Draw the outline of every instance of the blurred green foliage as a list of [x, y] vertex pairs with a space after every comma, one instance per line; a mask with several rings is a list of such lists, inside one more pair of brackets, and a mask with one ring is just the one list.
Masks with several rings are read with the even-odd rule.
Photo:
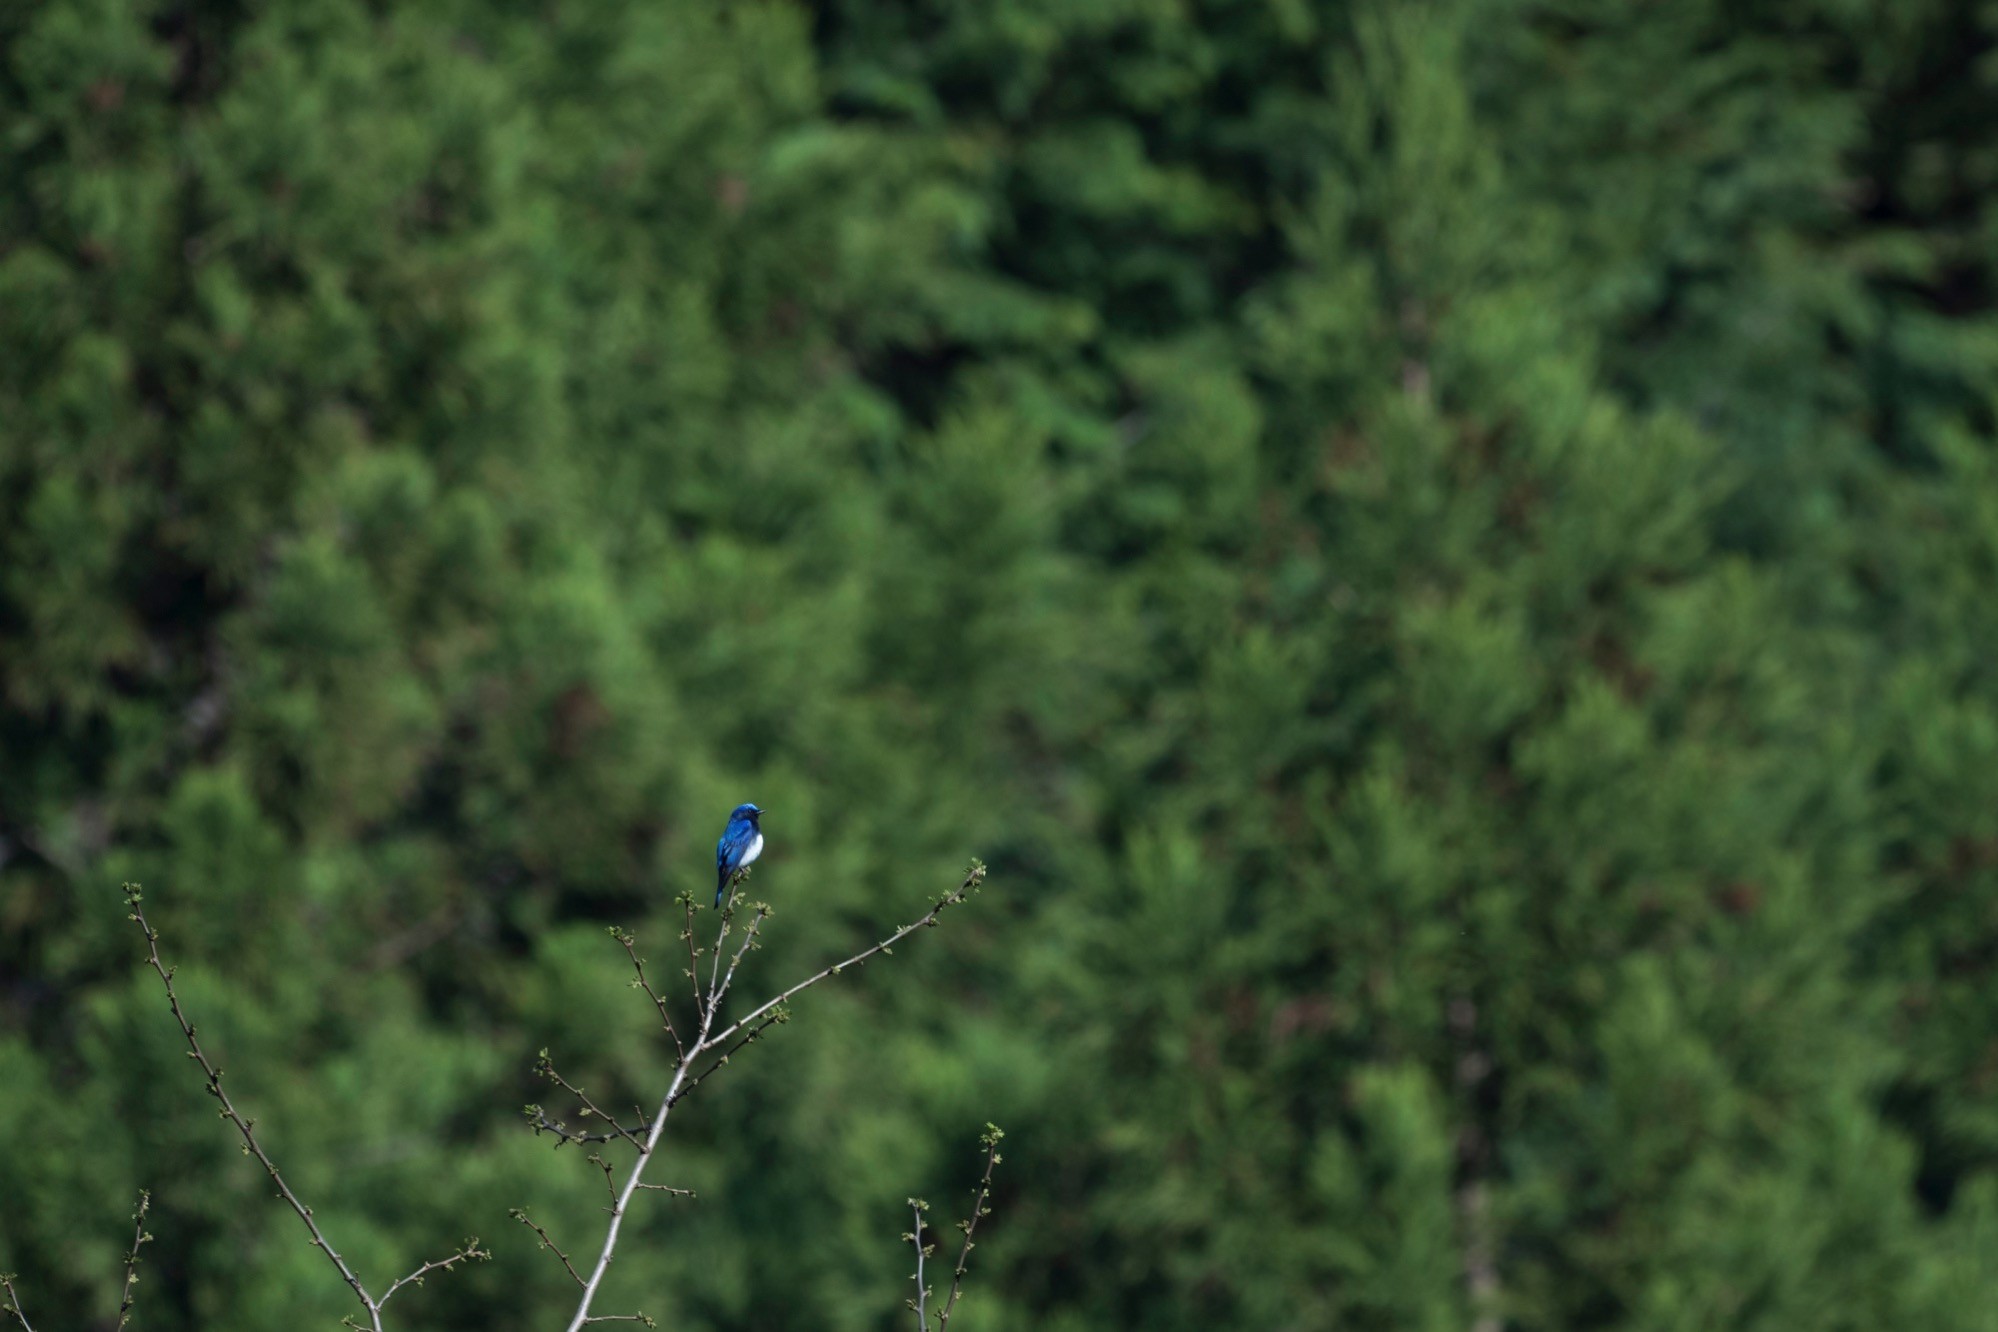
[[754, 890], [779, 906], [744, 993], [774, 987], [920, 910], [974, 852], [994, 866], [981, 901], [891, 960], [800, 1001], [796, 1020], [690, 1101], [657, 1178], [701, 1192], [640, 1211], [606, 1298], [681, 1328], [874, 1329], [900, 1325], [907, 1195], [960, 1215], [991, 1118], [1010, 1144], [959, 1325], [966, 1331], [1254, 1328], [1984, 1329], [1998, 1320], [1998, 17], [1967, 1], [831, 0], [47, 1], [0, 7], [0, 1256], [43, 1326], [111, 1326], [132, 1196], [154, 1190], [138, 1327], [215, 1331], [332, 1324], [351, 1304], [202, 1097], [119, 906], [120, 880], [142, 880], [190, 1009], [290, 1179], [361, 1271], [385, 1279], [478, 1233], [497, 1259], [397, 1298], [403, 1327], [546, 1328], [572, 1303], [567, 1277], [505, 1213], [524, 1204], [571, 1249], [593, 1250], [602, 1184], [519, 1123], [539, 1046], [606, 1102], [657, 1094], [665, 1061], [605, 924], [627, 924], [670, 976], [674, 893], [707, 883], [709, 844], [739, 799], [772, 809]]

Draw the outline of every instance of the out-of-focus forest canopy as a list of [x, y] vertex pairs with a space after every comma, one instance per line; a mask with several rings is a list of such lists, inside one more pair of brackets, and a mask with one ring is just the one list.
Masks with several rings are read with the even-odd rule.
[[389, 1274], [479, 1234], [498, 1257], [398, 1297], [409, 1328], [558, 1326], [574, 1290], [507, 1207], [589, 1249], [603, 1183], [519, 1122], [541, 1045], [607, 1101], [654, 1095], [667, 1059], [606, 925], [669, 957], [677, 891], [711, 889], [713, 837], [739, 800], [771, 809], [753, 891], [778, 907], [749, 986], [765, 991], [917, 911], [977, 853], [993, 868], [983, 897], [885, 962], [799, 1001], [796, 1019], [690, 1102], [655, 1177], [701, 1195], [640, 1208], [613, 1272], [613, 1301], [684, 1329], [888, 1329], [906, 1318], [905, 1196], [958, 1215], [988, 1118], [1010, 1132], [993, 1218], [956, 1325], [965, 1329], [1984, 1329], [1998, 1320], [1998, 14], [1972, 0], [954, 0], [437, 2], [48, 0], [0, 7], [0, 1250], [42, 1327], [111, 1327], [132, 1195], [154, 1190], [137, 1327], [228, 1332], [331, 1325], [353, 1302], [202, 1096], [117, 894], [141, 880], [196, 1021], [287, 1175], [358, 1267]]

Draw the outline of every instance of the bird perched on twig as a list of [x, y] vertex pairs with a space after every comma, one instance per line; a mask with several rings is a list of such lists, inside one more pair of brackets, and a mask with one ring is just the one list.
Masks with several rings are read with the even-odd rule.
[[715, 906], [719, 909], [725, 900], [730, 884], [737, 875], [760, 856], [765, 842], [758, 822], [763, 811], [753, 803], [746, 803], [736, 807], [731, 813], [727, 826], [716, 846], [716, 859], [718, 882]]

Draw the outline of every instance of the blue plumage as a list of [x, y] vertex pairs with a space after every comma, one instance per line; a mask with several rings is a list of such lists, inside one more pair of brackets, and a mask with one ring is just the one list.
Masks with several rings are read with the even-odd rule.
[[753, 804], [741, 804], [732, 811], [727, 826], [716, 846], [717, 883], [716, 908], [722, 906], [734, 876], [760, 856], [764, 842], [758, 822], [763, 811]]

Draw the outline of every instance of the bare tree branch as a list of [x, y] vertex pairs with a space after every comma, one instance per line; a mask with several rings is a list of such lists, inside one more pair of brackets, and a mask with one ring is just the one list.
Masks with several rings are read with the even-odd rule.
[[13, 1273], [0, 1273], [0, 1289], [5, 1291], [6, 1303], [0, 1306], [0, 1313], [10, 1314], [26, 1332], [34, 1332], [33, 1328], [21, 1306], [18, 1295], [13, 1285]]
[[635, 975], [634, 987], [642, 990], [652, 1002], [661, 1019], [663, 1028], [673, 1041], [681, 1059], [685, 1057], [684, 1045], [672, 1020], [667, 1002], [650, 984], [646, 976], [643, 960], [637, 955], [635, 937], [618, 927], [611, 927], [610, 933], [624, 948], [634, 967]]
[[584, 1280], [564, 1251], [560, 1249], [544, 1229], [530, 1218], [524, 1209], [515, 1208], [508, 1211], [511, 1217], [527, 1227], [537, 1235], [542, 1249], [552, 1251], [579, 1286], [584, 1286]]
[[[968, 1270], [968, 1256], [974, 1245], [973, 1238], [980, 1218], [990, 1214], [989, 1202], [994, 1169], [1003, 1159], [996, 1149], [1004, 1134], [996, 1125], [988, 1123], [980, 1141], [986, 1152], [984, 1173], [969, 1217], [956, 1225], [965, 1237], [954, 1267], [951, 1288], [943, 1307], [934, 1314], [938, 1332], [944, 1332], [962, 1294], [962, 1281]], [[924, 1219], [930, 1205], [923, 1199], [909, 1198], [908, 1203], [912, 1211], [912, 1229], [901, 1237], [915, 1249], [917, 1264], [914, 1275], [915, 1295], [905, 1301], [905, 1305], [916, 1313], [919, 1332], [929, 1332], [928, 1300], [932, 1293], [925, 1280], [925, 1261], [936, 1249], [935, 1235]]]
[[686, 974], [689, 980], [696, 1011], [696, 1022], [704, 1018], [702, 995], [698, 975], [700, 950], [697, 945], [695, 931], [695, 904], [691, 893], [683, 892], [679, 899], [685, 910], [685, 923], [681, 937], [688, 947], [689, 965]]
[[[206, 1080], [206, 1090], [220, 1103], [220, 1114], [238, 1130], [245, 1150], [261, 1164], [283, 1200], [291, 1207], [309, 1232], [313, 1246], [325, 1254], [366, 1311], [371, 1332], [382, 1332], [381, 1308], [389, 1295], [376, 1300], [324, 1234], [310, 1209], [298, 1198], [254, 1134], [255, 1120], [241, 1115], [222, 1086], [223, 1071], [211, 1061], [198, 1042], [196, 1030], [182, 1009], [173, 984], [174, 969], [164, 966], [158, 947], [159, 934], [150, 925], [143, 910], [140, 886], [128, 882], [123, 888], [131, 919], [139, 926], [147, 945], [148, 963], [161, 980], [172, 1013], [183, 1034], [190, 1057], [199, 1064]], [[460, 1262], [490, 1257], [472, 1242], [449, 1259], [427, 1266], [389, 1287], [389, 1294], [428, 1271], [451, 1267]]]
[[731, 931], [735, 906], [737, 881], [747, 870], [738, 870], [729, 881], [726, 897], [721, 909], [721, 918], [711, 961], [711, 973], [705, 1003], [711, 1007], [719, 983], [723, 942]]
[[653, 1190], [676, 1196], [683, 1196], [691, 1200], [697, 1198], [697, 1193], [693, 1190], [658, 1184], [641, 1183], [638, 1187], [642, 1190]]
[[[610, 1126], [611, 1134], [622, 1139], [635, 1147], [639, 1145], [638, 1137], [621, 1126], [617, 1121], [594, 1104], [581, 1087], [570, 1083], [556, 1070], [545, 1047], [538, 1054], [534, 1071], [538, 1074], [557, 1084], [581, 1102], [586, 1116], [594, 1116]], [[551, 1131], [561, 1131], [551, 1126]]]
[[[523, 1114], [535, 1134], [547, 1133], [558, 1138], [557, 1147], [570, 1143], [583, 1144], [633, 1140], [637, 1135], [612, 1120], [609, 1132], [589, 1132], [569, 1129], [564, 1121], [554, 1120], [548, 1117], [544, 1108], [538, 1104], [528, 1104], [523, 1109]], [[641, 1122], [640, 1133], [646, 1126]]]
[[[510, 1215], [536, 1233], [541, 1248], [552, 1251], [572, 1278], [587, 1291], [589, 1287], [566, 1253], [557, 1246], [545, 1229], [530, 1219], [523, 1208], [510, 1209]], [[597, 1323], [620, 1322], [637, 1322], [649, 1328], [658, 1326], [654, 1320], [641, 1311], [632, 1314], [616, 1315], [595, 1315], [582, 1318], [578, 1326]]]
[[875, 955], [892, 952], [892, 946], [919, 929], [934, 926], [944, 910], [965, 901], [982, 883], [986, 872], [983, 863], [974, 862], [963, 881], [957, 889], [938, 898], [928, 913], [896, 931], [873, 946], [825, 969], [779, 994], [715, 1035], [705, 1043], [712, 1046], [728, 1039], [743, 1027], [801, 992], [851, 968], [862, 966]]
[[[116, 1332], [125, 1332], [135, 1300], [136, 1272], [141, 1247], [154, 1239], [145, 1229], [144, 1222], [150, 1208], [150, 1191], [141, 1190], [135, 1207], [133, 1241], [126, 1252]], [[11, 1273], [0, 1273], [0, 1290], [4, 1290], [5, 1302], [0, 1304], [0, 1312], [12, 1316], [26, 1332], [34, 1331], [21, 1307]]]
[[[717, 1012], [725, 997], [747, 952], [756, 946], [755, 941], [757, 933], [764, 920], [768, 919], [773, 912], [767, 904], [757, 903], [754, 909], [754, 914], [744, 933], [744, 937], [726, 972], [709, 994], [709, 1009]], [[729, 926], [725, 917], [722, 933], [726, 935]], [[717, 963], [720, 951], [718, 938], [717, 947]]]
[[984, 1172], [970, 1217], [958, 1224], [964, 1235], [962, 1247], [954, 1267], [951, 1291], [943, 1307], [937, 1314], [939, 1332], [944, 1331], [961, 1296], [962, 1281], [968, 1270], [968, 1257], [974, 1245], [973, 1238], [980, 1219], [990, 1213], [989, 1202], [994, 1169], [1003, 1159], [997, 1150], [1004, 1133], [995, 1125], [988, 1123], [980, 1141], [987, 1151]]
[[[701, 994], [698, 976], [699, 950], [694, 943], [692, 898], [683, 895], [689, 923], [683, 937], [689, 946], [690, 974], [694, 978], [698, 1025], [692, 1039], [684, 1045], [656, 1114], [637, 1145], [638, 1153], [623, 1186], [614, 1196], [602, 1247], [587, 1279], [579, 1278], [583, 1292], [566, 1332], [576, 1332], [600, 1318], [590, 1310], [611, 1263], [634, 1195], [643, 1185], [643, 1174], [656, 1153], [674, 1105], [742, 1046], [779, 1020], [784, 1001], [883, 952], [918, 929], [933, 926], [944, 910], [967, 899], [983, 881], [986, 867], [974, 861], [957, 888], [938, 897], [927, 913], [872, 946], [800, 982], [718, 1032], [713, 1029], [721, 1003], [770, 908], [761, 903], [725, 973], [721, 966], [722, 943], [730, 929], [735, 901], [734, 888], [741, 875], [732, 880], [716, 942], [707, 994]], [[693, 1067], [704, 1055], [719, 1050], [720, 1056], [696, 1075]]]
[[219, 1101], [222, 1115], [237, 1128], [247, 1150], [261, 1163], [282, 1197], [307, 1227], [313, 1246], [323, 1251], [367, 1311], [374, 1331], [382, 1332], [378, 1306], [347, 1263], [328, 1241], [311, 1213], [283, 1179], [276, 1164], [259, 1143], [254, 1133], [254, 1122], [241, 1115], [221, 1085], [222, 1071], [212, 1063], [199, 1045], [195, 1029], [184, 1014], [173, 986], [173, 972], [163, 964], [158, 949], [159, 933], [151, 928], [144, 914], [138, 885], [126, 884], [125, 891], [131, 919], [138, 924], [146, 940], [149, 964], [161, 980], [173, 1015], [189, 1047], [189, 1056], [197, 1061], [205, 1076], [208, 1093]]
[[926, 1225], [923, 1218], [928, 1206], [926, 1201], [911, 1197], [908, 1201], [912, 1211], [912, 1229], [903, 1236], [915, 1250], [917, 1267], [913, 1277], [916, 1295], [905, 1303], [915, 1312], [918, 1323], [918, 1332], [928, 1332], [927, 1305], [929, 1290], [925, 1281], [925, 1261], [934, 1246], [925, 1243], [923, 1236]]
[[[789, 1011], [779, 1007], [765, 1015], [757, 1025], [739, 1037], [709, 1065], [685, 1084], [672, 1098], [675, 1104], [687, 1096], [706, 1079], [728, 1063], [733, 1056], [745, 1046], [759, 1039], [768, 1027], [789, 1021]], [[709, 1041], [708, 1045], [713, 1046], [719, 1042]]]
[[426, 1276], [433, 1271], [447, 1271], [460, 1264], [469, 1261], [482, 1261], [490, 1259], [491, 1253], [481, 1248], [477, 1237], [467, 1240], [461, 1248], [445, 1258], [424, 1263], [414, 1271], [391, 1284], [376, 1304], [384, 1307], [397, 1291], [410, 1284], [422, 1285]]
[[[917, 930], [935, 925], [944, 910], [967, 899], [982, 883], [986, 869], [975, 861], [958, 887], [937, 897], [926, 913], [866, 948], [819, 971], [717, 1030], [723, 1004], [772, 910], [758, 902], [737, 946], [724, 958], [744, 873], [730, 880], [705, 990], [698, 973], [703, 951], [694, 937], [694, 899], [683, 893], [687, 922], [688, 972], [698, 1022], [690, 1036], [675, 1023], [667, 1000], [651, 983], [633, 937], [619, 928], [611, 931], [633, 964], [633, 987], [646, 993], [677, 1053], [672, 1075], [652, 1119], [639, 1106], [636, 1130], [622, 1125], [556, 1069], [545, 1049], [535, 1068], [580, 1103], [582, 1117], [602, 1120], [604, 1132], [574, 1130], [533, 1104], [525, 1108], [532, 1129], [554, 1135], [558, 1144], [623, 1142], [638, 1153], [619, 1185], [617, 1168], [596, 1153], [588, 1158], [603, 1174], [611, 1214], [600, 1251], [587, 1275], [522, 1208], [509, 1213], [535, 1234], [541, 1247], [552, 1251], [581, 1292], [567, 1332], [598, 1323], [629, 1322], [657, 1326], [646, 1313], [602, 1314], [592, 1313], [635, 1194], [642, 1189], [693, 1199], [694, 1190], [643, 1181], [646, 1168], [657, 1154], [673, 1107], [747, 1045], [789, 1018], [788, 999], [883, 953]], [[383, 1308], [404, 1287], [423, 1284], [429, 1274], [492, 1257], [474, 1237], [444, 1258], [428, 1261], [391, 1283], [377, 1299], [329, 1239], [256, 1136], [256, 1121], [241, 1113], [222, 1085], [223, 1072], [201, 1045], [175, 989], [175, 972], [161, 958], [158, 933], [146, 918], [138, 885], [126, 884], [126, 904], [146, 943], [147, 963], [160, 980], [170, 1010], [220, 1112], [240, 1135], [244, 1152], [258, 1161], [278, 1193], [366, 1311], [366, 1322], [342, 1318], [349, 1327], [383, 1332]], [[978, 1218], [986, 1214], [999, 1131], [988, 1126], [986, 1171], [971, 1218], [960, 1224], [965, 1234], [949, 1299], [937, 1316], [940, 1332], [957, 1302]], [[126, 1258], [117, 1332], [126, 1332], [133, 1306], [140, 1249], [153, 1238], [143, 1228], [151, 1199], [143, 1192], [134, 1215], [134, 1237]], [[923, 1282], [926, 1261], [935, 1244], [926, 1242], [919, 1204], [912, 1239], [918, 1250], [916, 1309], [920, 1326], [926, 1324], [929, 1291]], [[9, 1275], [0, 1275], [7, 1303], [0, 1309], [32, 1332]]]
[[674, 1101], [686, 1079], [691, 1061], [706, 1045], [714, 1011], [703, 1004], [701, 1023], [688, 1059], [677, 1065], [666, 1094], [641, 1145], [624, 1187], [614, 1198], [602, 1248], [588, 1279], [577, 1278], [584, 1289], [567, 1331], [576, 1332], [592, 1321], [590, 1308], [612, 1260], [623, 1222], [628, 1213], [632, 1195], [637, 1191], [644, 1169], [656, 1152]]
[[144, 1230], [145, 1219], [150, 1209], [150, 1192], [141, 1189], [133, 1218], [135, 1225], [133, 1240], [126, 1256], [118, 1322], [116, 1326], [117, 1332], [123, 1332], [128, 1323], [135, 1298], [135, 1288], [138, 1279], [136, 1271], [142, 1246], [154, 1238]]

